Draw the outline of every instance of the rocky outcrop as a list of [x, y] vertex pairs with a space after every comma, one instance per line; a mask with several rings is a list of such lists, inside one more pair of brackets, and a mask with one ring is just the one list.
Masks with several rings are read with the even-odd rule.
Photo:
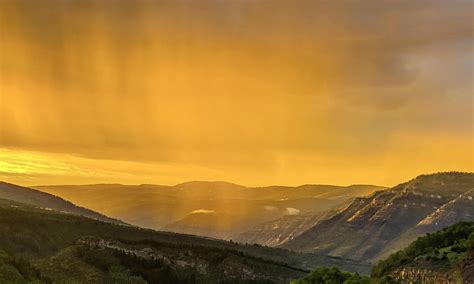
[[109, 240], [93, 238], [82, 238], [76, 243], [89, 246], [92, 249], [110, 249], [122, 252], [127, 254], [132, 255], [138, 258], [148, 260], [161, 260], [165, 264], [169, 264], [171, 263], [170, 259], [157, 251], [153, 249], [148, 247], [140, 248], [136, 248], [126, 245], [114, 240]]
[[465, 284], [470, 284], [474, 283], [474, 247], [469, 253], [467, 257], [459, 264], [459, 268], [461, 276]]
[[313, 226], [324, 217], [325, 213], [305, 213], [307, 214], [291, 215], [284, 216], [278, 219], [262, 223], [249, 230], [234, 237], [233, 240], [243, 243], [255, 243], [268, 246], [277, 246], [294, 238]]
[[189, 251], [175, 255], [172, 259], [168, 256], [154, 248], [148, 247], [136, 247], [119, 242], [120, 241], [92, 238], [83, 238], [78, 241], [78, 244], [86, 245], [93, 249], [109, 249], [128, 254], [141, 259], [159, 261], [165, 265], [172, 265], [178, 268], [186, 269], [191, 268], [200, 274], [204, 275], [208, 274], [209, 263], [201, 259], [193, 257], [193, 253]]
[[286, 215], [278, 219], [262, 223], [249, 230], [239, 234], [232, 239], [241, 243], [255, 243], [267, 246], [279, 246], [291, 240], [300, 235], [320, 222], [329, 218], [345, 210], [349, 206], [350, 206], [354, 199], [350, 199], [333, 209], [325, 212], [307, 212], [295, 215]]
[[253, 258], [240, 253], [223, 250], [208, 249], [179, 246], [163, 246], [158, 243], [130, 243], [111, 239], [107, 239], [92, 237], [84, 237], [77, 241], [77, 245], [86, 246], [92, 250], [111, 250], [120, 252], [139, 259], [158, 261], [161, 265], [170, 267], [179, 272], [186, 273], [193, 272], [200, 281], [200, 283], [215, 283], [217, 278], [217, 283], [239, 283], [243, 281], [262, 281], [265, 283], [288, 283], [289, 280], [308, 272], [305, 270], [291, 267], [288, 265], [265, 260], [258, 258]]
[[328, 219], [318, 223], [308, 230], [280, 246], [284, 248], [306, 252], [315, 252], [354, 259], [375, 261], [403, 247], [420, 236], [428, 232], [432, 232], [460, 221], [467, 221], [472, 220], [474, 213], [474, 203], [472, 192], [474, 185], [474, 173], [465, 173], [452, 172], [421, 176], [387, 190], [377, 192], [366, 198], [358, 198], [345, 210]]
[[401, 281], [409, 283], [432, 284], [456, 284], [455, 280], [451, 273], [442, 273], [436, 272], [426, 269], [421, 269], [413, 267], [404, 267], [394, 271], [391, 276], [398, 281]]

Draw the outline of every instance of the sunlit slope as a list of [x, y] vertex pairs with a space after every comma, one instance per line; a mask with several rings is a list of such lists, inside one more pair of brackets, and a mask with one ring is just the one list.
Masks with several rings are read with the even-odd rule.
[[474, 202], [472, 192], [474, 185], [474, 173], [449, 172], [429, 175], [422, 175], [408, 182], [396, 186], [390, 189], [378, 192], [367, 198], [358, 198], [346, 209], [332, 217], [319, 223], [299, 236], [282, 245], [285, 248], [309, 252], [319, 252], [358, 259], [371, 260], [377, 260], [407, 245], [421, 235], [461, 221], [473, 221], [474, 211]]
[[[75, 186], [48, 186], [34, 187], [40, 190], [57, 195], [86, 207], [120, 219], [132, 224], [144, 227], [169, 230], [185, 233], [198, 234], [222, 238], [230, 238], [235, 235], [249, 229], [262, 222], [278, 219], [283, 216], [302, 214], [308, 212], [318, 212], [328, 210], [354, 196], [363, 196], [384, 188], [370, 185], [359, 185], [346, 187], [321, 185], [307, 185], [296, 187], [275, 186], [256, 188], [251, 188], [224, 182], [203, 182], [195, 181], [171, 186], [149, 185], [126, 185], [110, 184]], [[196, 227], [188, 221], [197, 218], [205, 225]]]
[[29, 188], [15, 185], [10, 183], [0, 182], [0, 199], [6, 199], [50, 210], [54, 210], [72, 214], [79, 215], [103, 221], [121, 224], [125, 224], [124, 223], [116, 219], [111, 218], [83, 207], [79, 207], [72, 203], [57, 196]]
[[285, 243], [295, 238], [319, 223], [335, 215], [344, 210], [352, 203], [353, 199], [349, 199], [342, 204], [330, 210], [322, 212], [308, 212], [296, 215], [286, 215], [274, 220], [261, 223], [242, 233], [237, 234], [232, 239], [242, 243], [255, 243], [270, 246], [277, 246]]
[[255, 243], [270, 246], [277, 246], [290, 240], [317, 224], [320, 220], [325, 218], [327, 212], [320, 212], [316, 213], [307, 213], [303, 214], [282, 216], [281, 218], [261, 223], [252, 228], [237, 235], [232, 239], [242, 243]]

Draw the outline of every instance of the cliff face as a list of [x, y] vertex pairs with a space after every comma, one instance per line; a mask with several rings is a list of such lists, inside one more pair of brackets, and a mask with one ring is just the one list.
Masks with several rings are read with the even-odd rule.
[[255, 258], [249, 258], [242, 255], [229, 253], [222, 251], [202, 250], [182, 246], [166, 247], [159, 243], [149, 241], [141, 243], [137, 242], [126, 243], [116, 240], [87, 237], [79, 240], [76, 245], [83, 246], [89, 250], [107, 257], [106, 251], [119, 252], [136, 259], [151, 262], [149, 263], [158, 262], [175, 270], [182, 274], [187, 274], [194, 272], [197, 283], [231, 282], [229, 283], [246, 282], [256, 282], [287, 283], [292, 278], [303, 275], [306, 271], [274, 262], [265, 262]]
[[353, 203], [354, 199], [350, 199], [329, 211], [321, 212], [307, 212], [295, 215], [286, 215], [280, 218], [259, 224], [251, 229], [239, 234], [232, 238], [234, 240], [241, 243], [255, 243], [267, 246], [279, 246], [295, 238], [324, 220], [328, 219], [345, 210]]
[[474, 189], [471, 189], [448, 202], [439, 208], [429, 215], [427, 217], [417, 224], [417, 228], [421, 231], [430, 231], [437, 230], [450, 225], [456, 222], [463, 221], [467, 221], [474, 220], [473, 200], [474, 194]]
[[386, 283], [386, 280], [393, 279], [402, 283], [424, 283], [428, 284], [435, 283], [459, 283], [474, 284], [474, 222], [460, 222], [436, 232], [419, 238], [403, 250], [396, 252], [386, 259], [379, 262], [373, 268], [371, 276], [382, 281], [382, 283]]
[[460, 263], [459, 267], [461, 276], [465, 284], [472, 283], [474, 283], [474, 247], [469, 253], [467, 257]]
[[396, 250], [401, 249], [418, 237], [428, 232], [432, 232], [460, 221], [471, 221], [474, 215], [474, 203], [472, 192], [474, 185], [474, 173], [458, 173], [454, 172], [420, 176], [415, 179], [386, 190], [377, 192], [367, 198], [356, 199], [351, 206], [332, 217], [319, 223], [300, 235], [282, 245], [284, 248], [308, 252], [316, 252], [355, 259], [361, 259], [374, 261], [388, 255]]
[[236, 236], [234, 239], [238, 242], [245, 243], [255, 243], [268, 246], [277, 246], [289, 240], [315, 225], [321, 217], [322, 213], [318, 214], [305, 214], [284, 216], [278, 219], [260, 224], [249, 230]]
[[411, 283], [434, 284], [457, 284], [461, 283], [466, 284], [470, 284], [474, 283], [474, 250], [471, 254], [461, 261], [457, 267], [451, 271], [445, 272], [434, 271], [429, 269], [423, 269], [415, 267], [403, 267], [392, 272], [391, 275], [395, 280]]
[[411, 283], [434, 284], [454, 284], [459, 283], [455, 280], [454, 273], [441, 273], [433, 271], [426, 269], [421, 269], [413, 267], [405, 267], [396, 270], [392, 273], [392, 277], [398, 281], [401, 281]]

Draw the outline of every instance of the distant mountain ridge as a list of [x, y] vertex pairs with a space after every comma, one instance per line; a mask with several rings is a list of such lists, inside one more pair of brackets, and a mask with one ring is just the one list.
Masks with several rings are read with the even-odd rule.
[[[367, 198], [357, 198], [349, 207], [332, 217], [319, 223], [299, 236], [282, 245], [284, 248], [301, 251], [326, 253], [331, 255], [347, 257], [355, 259], [376, 260], [388, 255], [395, 250], [402, 248], [421, 235], [427, 232], [431, 232], [460, 221], [472, 221], [474, 214], [474, 204], [472, 190], [474, 186], [474, 173], [448, 172], [428, 175], [422, 175], [410, 181], [396, 186], [390, 189], [376, 192]], [[427, 221], [431, 219], [439, 221]]]
[[[296, 187], [283, 186], [249, 187], [221, 181], [214, 182], [192, 181], [171, 186], [153, 185], [127, 185], [107, 184], [72, 186], [39, 186], [34, 188], [39, 190], [60, 196], [80, 205], [119, 219], [131, 224], [148, 228], [227, 239], [231, 239], [238, 234], [248, 230], [258, 224], [292, 214], [316, 213], [328, 210], [354, 197], [367, 195], [384, 187], [368, 185], [341, 186], [321, 185], [304, 185]], [[196, 217], [195, 212], [214, 212], [215, 214], [201, 214]]]
[[59, 197], [30, 188], [16, 185], [4, 182], [0, 182], [0, 199], [5, 199], [34, 206], [45, 209], [49, 209], [70, 214], [83, 216], [101, 221], [125, 225], [127, 224], [117, 219], [110, 218], [104, 215], [76, 205]]
[[345, 186], [318, 184], [307, 184], [296, 186], [282, 186], [276, 185], [272, 186], [250, 187], [223, 181], [190, 181], [172, 185], [143, 184], [137, 185], [111, 184], [104, 183], [100, 184], [72, 185], [45, 185], [33, 186], [30, 188], [46, 191], [62, 190], [73, 191], [83, 191], [92, 189], [97, 190], [108, 190], [112, 188], [115, 190], [126, 189], [133, 189], [140, 192], [144, 192], [148, 193], [152, 192], [166, 194], [177, 194], [181, 197], [190, 199], [195, 198], [203, 199], [218, 198], [225, 194], [227, 198], [240, 199], [269, 199], [288, 198], [286, 199], [319, 197], [322, 198], [337, 198], [347, 195], [366, 195], [387, 187], [367, 184], [358, 184]]

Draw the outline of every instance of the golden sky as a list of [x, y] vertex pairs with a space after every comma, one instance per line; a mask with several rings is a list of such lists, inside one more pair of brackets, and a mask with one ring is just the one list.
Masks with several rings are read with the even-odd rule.
[[393, 185], [423, 173], [451, 170], [474, 171], [473, 110], [473, 10], [471, 1], [392, 1], [210, 0], [203, 1], [75, 0], [2, 0], [0, 4], [0, 180], [23, 184], [144, 183], [173, 184], [190, 180], [223, 180], [249, 185], [322, 183], [337, 184], [367, 183]]

